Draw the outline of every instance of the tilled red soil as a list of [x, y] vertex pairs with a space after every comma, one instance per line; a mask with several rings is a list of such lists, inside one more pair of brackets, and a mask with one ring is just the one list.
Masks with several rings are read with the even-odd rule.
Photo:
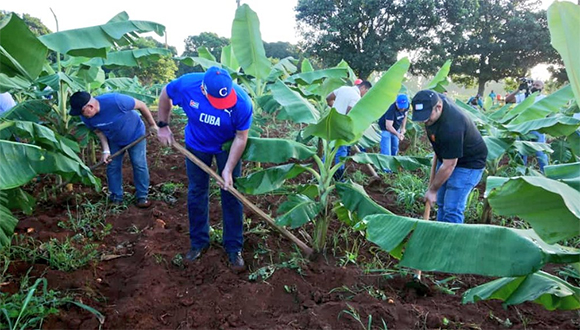
[[[79, 300], [95, 308], [106, 316], [103, 329], [325, 329], [366, 329], [372, 315], [372, 329], [499, 329], [509, 322], [512, 329], [579, 329], [579, 312], [550, 312], [531, 302], [505, 309], [496, 301], [461, 305], [461, 294], [468, 289], [491, 279], [472, 276], [459, 276], [449, 287], [457, 288], [454, 294], [445, 293], [433, 282], [452, 276], [448, 274], [431, 274], [426, 280], [432, 291], [424, 297], [404, 285], [410, 279], [395, 269], [395, 262], [366, 241], [360, 248], [359, 266], [369, 262], [377, 255], [392, 269], [389, 276], [378, 273], [365, 273], [362, 268], [352, 263], [340, 268], [341, 260], [352, 241], [339, 240], [336, 256], [329, 250], [312, 262], [304, 262], [300, 272], [287, 264], [291, 261], [299, 261], [296, 247], [262, 223], [257, 215], [246, 212], [246, 217], [252, 220], [246, 234], [243, 255], [250, 269], [238, 275], [229, 269], [224, 251], [215, 242], [201, 259], [182, 268], [172, 262], [177, 254], [184, 255], [189, 245], [186, 199], [187, 180], [183, 155], [158, 148], [155, 140], [150, 140], [148, 147], [152, 187], [169, 181], [182, 183], [186, 186], [176, 196], [176, 203], [155, 200], [151, 208], [143, 210], [131, 205], [120, 214], [108, 216], [107, 221], [113, 225], [112, 233], [100, 242], [99, 252], [120, 257], [68, 273], [50, 269], [45, 263], [31, 265], [17, 261], [12, 263], [10, 271], [14, 282], [2, 290], [14, 290], [20, 278], [32, 267], [31, 276], [48, 278], [49, 288], [76, 294]], [[35, 228], [31, 235], [42, 240], [52, 237], [61, 238], [70, 234], [56, 225], [67, 218], [67, 204], [74, 210], [75, 197], [63, 194], [51, 202], [40, 204], [33, 216], [22, 216], [16, 232], [25, 234], [28, 228]], [[99, 323], [93, 315], [72, 305], [44, 322], [43, 329], [99, 329]], [[370, 187], [369, 193], [378, 203], [396, 212], [401, 212], [393, 206], [393, 196], [384, 193], [386, 186], [380, 184]], [[282, 201], [280, 196], [249, 196], [262, 209], [275, 215], [275, 209]], [[286, 261], [286, 267], [278, 267], [268, 279], [249, 280], [250, 276], [263, 267]], [[212, 226], [220, 228], [221, 216], [219, 197], [212, 194], [210, 215]], [[125, 182], [132, 188], [131, 168], [127, 160], [125, 166]], [[103, 196], [89, 191], [85, 198], [97, 201]], [[341, 230], [340, 224], [333, 224], [330, 235]], [[359, 313], [359, 322], [347, 311]], [[101, 168], [97, 173], [104, 179], [104, 172]], [[329, 248], [335, 244], [329, 239]], [[294, 235], [303, 237], [297, 230]]]

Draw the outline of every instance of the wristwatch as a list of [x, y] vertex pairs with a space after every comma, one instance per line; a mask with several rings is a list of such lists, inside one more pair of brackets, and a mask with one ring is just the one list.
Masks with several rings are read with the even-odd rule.
[[162, 121], [158, 121], [157, 124], [158, 127], [160, 128], [165, 127], [169, 125], [167, 122]]

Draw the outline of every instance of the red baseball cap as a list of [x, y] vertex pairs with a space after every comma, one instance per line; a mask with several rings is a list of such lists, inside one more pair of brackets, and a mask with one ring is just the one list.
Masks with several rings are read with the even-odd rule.
[[203, 79], [203, 85], [206, 92], [206, 95], [211, 105], [217, 109], [225, 109], [233, 107], [237, 101], [237, 95], [233, 87], [233, 82], [231, 77], [227, 71], [221, 68], [212, 65], [206, 72]]

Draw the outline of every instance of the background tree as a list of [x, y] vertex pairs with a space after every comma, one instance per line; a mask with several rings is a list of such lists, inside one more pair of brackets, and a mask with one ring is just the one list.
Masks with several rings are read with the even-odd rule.
[[292, 44], [288, 42], [274, 42], [272, 43], [264, 42], [264, 47], [266, 56], [270, 58], [274, 58], [281, 59], [291, 56], [297, 59], [300, 57], [300, 54], [297, 46]]
[[[35, 36], [39, 36], [51, 33], [53, 32], [45, 26], [40, 19], [37, 18], [25, 13], [23, 14], [14, 14], [18, 15], [23, 20]], [[12, 12], [0, 10], [0, 20]]]
[[438, 67], [451, 58], [453, 62], [450, 73], [454, 81], [462, 83], [467, 86], [477, 85], [479, 94], [483, 96], [486, 82], [493, 80], [497, 81], [509, 77], [524, 77], [536, 64], [554, 61], [558, 56], [550, 44], [550, 38], [545, 10], [540, 10], [538, 0], [449, 0], [440, 3], [433, 14], [440, 20], [433, 30], [435, 42], [422, 47], [416, 52], [417, 62], [412, 71], [416, 74], [434, 74]]
[[430, 39], [426, 38], [426, 34], [437, 20], [433, 15], [435, 2], [424, 0], [403, 0], [399, 1], [385, 0], [299, 0], [296, 9], [296, 19], [304, 40], [308, 55], [318, 57], [325, 66], [334, 66], [343, 59], [347, 61], [356, 74], [362, 78], [366, 78], [374, 71], [383, 71], [396, 62], [398, 53], [405, 49], [411, 49], [422, 43], [431, 43]]
[[[230, 39], [223, 37], [219, 37], [216, 33], [210, 32], [202, 32], [201, 34], [194, 36], [188, 36], [185, 42], [185, 50], [181, 56], [188, 57], [194, 57], [198, 56], [197, 49], [202, 46], [207, 48], [214, 57], [219, 60], [221, 57], [221, 52], [222, 48], [230, 43]], [[177, 75], [180, 76], [187, 73], [203, 71], [200, 66], [192, 67], [186, 65], [182, 63], [179, 63]]]
[[[166, 83], [172, 80], [176, 77], [177, 65], [173, 59], [167, 56], [162, 56], [161, 58], [155, 61], [151, 61], [139, 67], [123, 67], [110, 70], [112, 72], [117, 76], [132, 77], [137, 76], [143, 85], [162, 84]], [[165, 45], [151, 37], [146, 37], [144, 38], [138, 38], [130, 47], [124, 48], [127, 49], [160, 48], [165, 48]], [[171, 46], [168, 48], [174, 56], [177, 55], [177, 51], [175, 47]]]

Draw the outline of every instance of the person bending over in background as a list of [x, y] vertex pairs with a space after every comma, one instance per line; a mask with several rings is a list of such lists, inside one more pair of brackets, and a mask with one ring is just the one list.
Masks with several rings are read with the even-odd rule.
[[437, 221], [453, 223], [463, 223], [465, 206], [470, 192], [477, 185], [481, 178], [485, 167], [488, 150], [482, 137], [472, 120], [467, 117], [457, 105], [450, 101], [443, 95], [430, 90], [424, 90], [417, 93], [412, 100], [413, 111], [412, 120], [424, 123], [427, 135], [435, 153], [433, 160], [438, 165], [432, 169], [430, 184], [425, 194], [426, 202], [438, 205], [437, 216]]
[[379, 126], [381, 130], [381, 140], [380, 144], [381, 150], [381, 154], [389, 156], [395, 156], [398, 154], [399, 146], [399, 142], [403, 140], [406, 129], [407, 115], [409, 108], [409, 99], [407, 95], [403, 94], [399, 94], [396, 99], [396, 100], [388, 109], [379, 120]]
[[[533, 80], [530, 88], [527, 82], [522, 82], [517, 90], [506, 96], [505, 100], [506, 104], [509, 103], [516, 103], [518, 104], [522, 102], [530, 95], [536, 92], [541, 93], [536, 96], [534, 103], [539, 101], [546, 97], [545, 95], [541, 94], [544, 86], [543, 82], [539, 80]], [[548, 156], [544, 152], [540, 151], [536, 151], [536, 156], [540, 170], [543, 174], [544, 168], [548, 163]], [[546, 143], [546, 138], [545, 134], [542, 134], [537, 131], [529, 131], [535, 138], [535, 142]], [[527, 165], [527, 155], [522, 155], [523, 164]]]
[[[233, 180], [241, 175], [241, 156], [245, 149], [252, 120], [253, 107], [250, 97], [239, 85], [235, 84], [227, 71], [214, 66], [209, 68], [205, 73], [193, 73], [184, 75], [172, 81], [164, 87], [159, 99], [158, 125], [159, 129], [158, 140], [165, 145], [170, 145], [174, 142], [169, 126], [170, 112], [173, 105], [182, 107], [188, 118], [188, 123], [185, 129], [185, 140], [187, 149], [207, 165], [211, 167], [212, 159], [216, 158], [218, 172], [223, 178], [224, 186], [220, 187], [223, 218], [223, 242], [231, 267], [235, 271], [242, 271], [246, 267], [241, 253], [243, 245], [243, 208], [241, 202], [227, 190], [233, 187]], [[186, 159], [186, 169], [189, 182], [187, 203], [188, 207], [191, 247], [185, 258], [189, 261], [195, 261], [209, 245], [209, 175], [189, 159]], [[222, 150], [223, 144], [233, 140], [229, 152]]]
[[[112, 159], [108, 157], [145, 134], [145, 126], [138, 113], [132, 110], [138, 110], [149, 125], [151, 130], [157, 130], [157, 126], [150, 111], [145, 103], [126, 95], [115, 93], [104, 94], [94, 97], [84, 91], [80, 91], [73, 94], [70, 98], [70, 115], [79, 116], [85, 125], [96, 133], [101, 143], [102, 151], [101, 160], [107, 164], [107, 177], [110, 201], [114, 203], [122, 203], [123, 199], [122, 174], [123, 154]], [[143, 140], [127, 150], [133, 167], [133, 178], [136, 191], [137, 207], [146, 208], [150, 206], [148, 195], [150, 180], [146, 156], [146, 139]]]
[[[373, 86], [369, 81], [364, 80], [354, 86], [343, 86], [328, 94], [326, 98], [327, 105], [336, 109], [339, 114], [347, 115], [354, 106], [368, 91]], [[335, 164], [339, 162], [341, 157], [345, 157], [348, 156], [350, 150], [350, 146], [345, 145], [339, 147], [335, 157]], [[334, 175], [335, 179], [340, 180], [343, 176], [345, 168], [344, 163]]]

